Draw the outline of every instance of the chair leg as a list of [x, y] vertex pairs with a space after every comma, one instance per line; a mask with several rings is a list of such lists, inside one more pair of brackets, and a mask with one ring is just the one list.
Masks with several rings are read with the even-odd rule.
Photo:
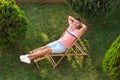
[[64, 57], [66, 55], [63, 55], [58, 61], [54, 67], [55, 69], [57, 67], [60, 62]]
[[53, 68], [54, 67], [56, 63], [55, 62], [51, 56], [49, 56], [48, 59], [52, 64]]
[[37, 68], [39, 69], [40, 68], [38, 64], [38, 62], [35, 62]]

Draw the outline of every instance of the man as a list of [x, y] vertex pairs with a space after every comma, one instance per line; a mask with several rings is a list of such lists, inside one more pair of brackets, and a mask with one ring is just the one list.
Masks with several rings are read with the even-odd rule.
[[83, 35], [87, 29], [87, 26], [81, 22], [81, 21], [78, 17], [78, 19], [73, 18], [75, 17], [69, 16], [68, 19], [69, 26], [65, 33], [64, 34], [61, 38], [55, 41], [50, 43], [45, 46], [41, 47], [40, 49], [36, 51], [31, 54], [21, 55], [20, 57], [20, 61], [23, 62], [30, 64], [32, 59], [33, 59], [39, 56], [44, 56], [45, 54], [49, 54], [54, 53], [52, 54], [57, 53], [63, 53], [68, 49], [70, 48], [72, 44], [75, 40]]

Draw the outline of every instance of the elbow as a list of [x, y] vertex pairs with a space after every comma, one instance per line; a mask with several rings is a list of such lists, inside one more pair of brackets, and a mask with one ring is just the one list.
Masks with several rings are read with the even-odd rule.
[[71, 16], [68, 16], [69, 19]]
[[71, 19], [71, 16], [68, 16], [68, 20]]
[[86, 25], [82, 23], [82, 25], [81, 25], [83, 29], [87, 30], [87, 25]]
[[86, 25], [84, 25], [83, 29], [84, 27], [84, 30], [87, 30], [88, 29]]

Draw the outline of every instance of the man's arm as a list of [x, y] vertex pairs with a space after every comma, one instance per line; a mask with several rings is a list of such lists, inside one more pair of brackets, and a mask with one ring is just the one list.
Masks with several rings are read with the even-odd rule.
[[[72, 16], [68, 16], [68, 21], [69, 25], [73, 23], [75, 20]], [[62, 36], [59, 37], [62, 38], [66, 32], [67, 30], [66, 28], [66, 30], [62, 35]]]
[[70, 17], [69, 15], [68, 20], [69, 25], [73, 23], [75, 20], [71, 15]]
[[85, 24], [81, 23], [82, 28], [79, 30], [79, 36], [82, 36], [87, 30], [87, 26]]

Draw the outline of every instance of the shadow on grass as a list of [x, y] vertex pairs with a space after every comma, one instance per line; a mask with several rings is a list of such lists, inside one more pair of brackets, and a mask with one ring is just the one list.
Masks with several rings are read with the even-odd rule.
[[[41, 66], [39, 70], [38, 70], [40, 74], [40, 76], [46, 80], [52, 80], [50, 79], [55, 80], [101, 80], [99, 79], [98, 79], [98, 75], [99, 75], [96, 70], [95, 68], [96, 67], [92, 65], [91, 60], [88, 56], [86, 59], [85, 57], [83, 61], [77, 60], [75, 59], [74, 61], [74, 57], [70, 57], [73, 59], [69, 60], [68, 57], [65, 57], [61, 62], [55, 69], [53, 68], [52, 67], [50, 63], [48, 63], [45, 65], [46, 64], [42, 65]], [[79, 61], [81, 62], [78, 62]]]

